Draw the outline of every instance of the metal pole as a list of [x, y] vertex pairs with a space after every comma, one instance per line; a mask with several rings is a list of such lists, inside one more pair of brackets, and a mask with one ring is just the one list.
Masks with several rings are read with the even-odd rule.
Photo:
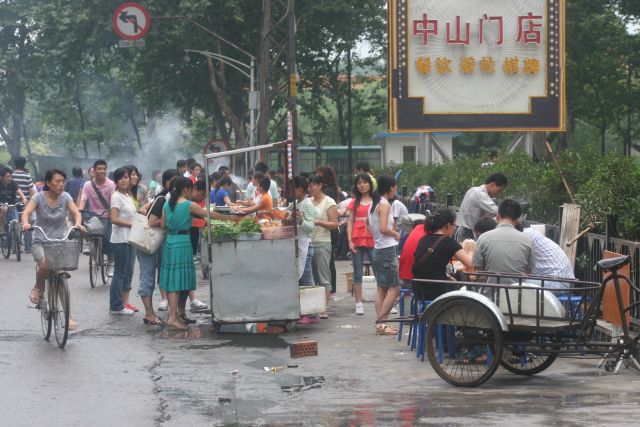
[[347, 54], [347, 68], [348, 78], [347, 85], [348, 83], [347, 94], [347, 106], [348, 122], [347, 131], [348, 153], [348, 165], [346, 173], [349, 178], [350, 178], [353, 171], [352, 136], [352, 57], [352, 51], [350, 47]]

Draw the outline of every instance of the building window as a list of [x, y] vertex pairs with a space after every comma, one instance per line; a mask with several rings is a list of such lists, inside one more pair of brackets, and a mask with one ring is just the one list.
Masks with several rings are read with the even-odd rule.
[[416, 147], [414, 146], [403, 146], [403, 162], [406, 163], [415, 163], [416, 161]]

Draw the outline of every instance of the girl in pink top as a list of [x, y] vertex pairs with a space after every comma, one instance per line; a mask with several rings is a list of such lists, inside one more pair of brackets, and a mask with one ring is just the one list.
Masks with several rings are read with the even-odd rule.
[[357, 175], [354, 181], [354, 187], [353, 192], [355, 196], [347, 206], [349, 213], [347, 231], [349, 246], [351, 253], [353, 268], [353, 286], [356, 303], [355, 313], [362, 316], [364, 312], [362, 301], [362, 283], [363, 267], [365, 255], [370, 263], [373, 257], [374, 240], [366, 225], [368, 213], [373, 199], [373, 183], [371, 178], [367, 173], [362, 173]]

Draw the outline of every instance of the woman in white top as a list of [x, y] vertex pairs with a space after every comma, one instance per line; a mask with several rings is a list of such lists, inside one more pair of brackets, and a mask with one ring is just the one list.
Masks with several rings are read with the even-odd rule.
[[134, 203], [129, 194], [130, 178], [128, 171], [124, 167], [114, 170], [114, 181], [116, 185], [116, 189], [111, 198], [111, 213], [112, 231], [110, 241], [112, 245], [114, 256], [114, 273], [110, 290], [110, 313], [116, 315], [131, 315], [135, 311], [129, 303], [129, 298], [136, 256], [135, 248], [128, 243], [128, 236], [136, 210]]
[[[338, 214], [336, 202], [330, 197], [324, 194], [324, 179], [319, 175], [315, 175], [311, 180], [309, 187], [310, 195], [313, 197], [312, 202], [318, 213], [315, 220], [315, 227], [311, 234], [311, 240], [314, 252], [313, 256], [312, 265], [313, 274], [317, 285], [325, 287], [327, 300], [327, 304], [331, 293], [331, 275], [330, 264], [332, 247], [330, 230], [334, 230], [338, 228]], [[328, 313], [320, 313], [320, 318], [328, 318]]]
[[377, 188], [379, 193], [375, 194], [369, 211], [368, 218], [369, 227], [374, 239], [374, 247], [372, 263], [377, 284], [377, 291], [375, 304], [377, 319], [377, 333], [384, 335], [397, 335], [397, 330], [384, 323], [400, 293], [400, 285], [396, 247], [401, 236], [394, 228], [394, 221], [389, 200], [394, 198], [397, 188], [395, 178], [387, 175], [383, 175], [377, 179]]

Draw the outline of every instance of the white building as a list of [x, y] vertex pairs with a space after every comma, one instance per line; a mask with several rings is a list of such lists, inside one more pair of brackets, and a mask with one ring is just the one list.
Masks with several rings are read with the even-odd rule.
[[453, 138], [462, 134], [460, 133], [378, 133], [372, 138], [382, 146], [382, 162], [385, 166], [390, 163], [400, 164], [410, 162], [425, 164], [438, 163], [446, 159], [451, 159], [453, 155]]

